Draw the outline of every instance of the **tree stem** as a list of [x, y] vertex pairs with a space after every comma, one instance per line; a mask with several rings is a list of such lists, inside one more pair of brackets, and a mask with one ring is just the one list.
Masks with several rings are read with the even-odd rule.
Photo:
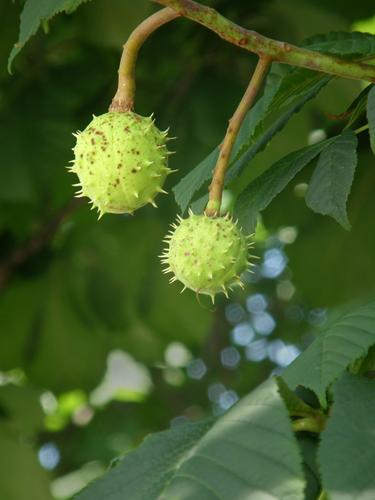
[[225, 137], [220, 148], [220, 153], [215, 168], [212, 181], [209, 188], [209, 200], [205, 212], [207, 216], [216, 216], [220, 211], [225, 175], [229, 162], [232, 150], [241, 125], [245, 117], [247, 112], [254, 102], [263, 82], [271, 63], [271, 58], [265, 56], [261, 56], [248, 86], [234, 114], [229, 122]]
[[200, 24], [213, 31], [225, 40], [244, 49], [262, 56], [269, 56], [273, 61], [306, 68], [346, 78], [363, 80], [375, 82], [375, 66], [345, 59], [298, 47], [288, 43], [274, 40], [266, 37], [254, 31], [246, 29], [232, 22], [221, 15], [215, 10], [192, 0], [153, 0], [158, 3], [170, 7], [183, 16]]
[[138, 53], [145, 40], [156, 30], [163, 25], [181, 15], [168, 7], [160, 10], [146, 19], [133, 31], [124, 45], [118, 72], [118, 87], [108, 111], [121, 111], [125, 112], [133, 109], [135, 96], [135, 69]]

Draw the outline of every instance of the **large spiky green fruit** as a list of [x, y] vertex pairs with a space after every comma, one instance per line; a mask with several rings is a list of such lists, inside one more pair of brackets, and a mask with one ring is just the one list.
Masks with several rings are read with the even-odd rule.
[[170, 283], [179, 280], [184, 286], [183, 291], [188, 288], [198, 293], [210, 295], [213, 301], [216, 294], [222, 291], [226, 296], [229, 289], [236, 285], [243, 286], [240, 275], [252, 265], [248, 261], [248, 251], [251, 244], [229, 215], [222, 217], [209, 217], [205, 215], [195, 215], [190, 210], [188, 219], [178, 218], [177, 224], [172, 225], [172, 231], [166, 236], [167, 248], [162, 256], [162, 262], [168, 266], [163, 272], [173, 274]]
[[109, 112], [94, 118], [84, 131], [75, 134], [77, 141], [74, 150], [75, 158], [70, 170], [78, 175], [80, 181], [77, 185], [81, 187], [77, 195], [90, 198], [93, 207], [98, 209], [100, 216], [106, 213], [130, 213], [148, 203], [155, 205], [154, 199], [158, 193], [165, 192], [162, 187], [166, 177], [172, 171], [168, 168], [167, 131], [163, 132], [156, 127], [151, 117], [143, 117], [131, 111], [127, 112]]

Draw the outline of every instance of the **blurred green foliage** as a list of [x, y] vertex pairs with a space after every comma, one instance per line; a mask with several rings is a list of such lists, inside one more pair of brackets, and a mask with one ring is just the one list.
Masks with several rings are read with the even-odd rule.
[[[319, 311], [372, 294], [375, 287], [375, 234], [369, 226], [374, 207], [375, 170], [367, 136], [359, 135], [359, 163], [349, 204], [350, 234], [330, 219], [311, 212], [297, 193], [312, 173], [311, 168], [300, 173], [263, 214], [263, 227], [259, 230], [257, 254], [282, 245], [289, 263], [277, 280], [261, 278], [227, 301], [221, 298], [213, 311], [206, 303], [199, 304], [192, 293], [179, 294], [178, 286], [170, 286], [160, 271], [161, 240], [178, 211], [172, 194], [159, 200], [160, 209], [144, 208], [133, 217], [106, 216], [99, 222], [85, 203], [72, 205], [72, 177], [64, 169], [72, 157], [73, 131], [84, 128], [94, 114], [105, 113], [116, 87], [116, 74], [122, 44], [138, 22], [157, 8], [147, 1], [97, 0], [83, 4], [72, 15], [61, 14], [35, 35], [13, 62], [13, 77], [6, 70], [7, 57], [17, 37], [22, 3], [0, 0], [0, 56], [0, 125], [2, 144], [0, 175], [0, 454], [0, 499], [8, 500], [68, 498], [109, 465], [111, 460], [135, 446], [147, 433], [167, 428], [173, 419], [196, 419], [219, 410], [206, 391], [218, 382], [241, 397], [267, 377], [274, 365], [270, 358], [257, 362], [247, 359], [240, 348], [241, 360], [233, 367], [223, 364], [223, 349], [233, 346], [230, 321], [225, 316], [231, 302], [244, 310], [246, 298], [256, 293], [264, 294], [277, 325], [271, 337], [303, 347], [308, 343], [310, 326]], [[156, 32], [142, 49], [137, 70], [137, 113], [154, 114], [159, 128], [171, 127], [176, 152], [170, 165], [180, 171], [168, 179], [168, 191], [221, 141], [229, 118], [255, 64], [255, 57], [221, 41], [218, 37], [185, 20], [178, 20]], [[307, 35], [345, 29], [374, 14], [373, 2], [299, 1], [242, 1], [218, 0], [212, 4], [230, 18], [274, 38], [300, 43]], [[331, 116], [344, 112], [362, 88], [359, 82], [333, 81], [298, 114], [261, 154], [253, 158], [252, 171], [240, 178], [233, 190], [240, 193], [251, 177], [286, 154], [307, 144], [310, 132], [323, 129], [333, 136], [343, 126]], [[137, 368], [124, 357], [129, 377], [104, 400], [92, 397], [105, 375], [109, 352], [125, 351]], [[165, 351], [179, 341], [192, 358], [203, 360], [207, 372], [200, 378], [191, 376], [188, 358], [173, 366]], [[296, 239], [286, 243], [280, 236], [280, 228], [294, 228]], [[141, 365], [151, 382], [139, 382]], [[129, 384], [136, 372], [139, 383]]]

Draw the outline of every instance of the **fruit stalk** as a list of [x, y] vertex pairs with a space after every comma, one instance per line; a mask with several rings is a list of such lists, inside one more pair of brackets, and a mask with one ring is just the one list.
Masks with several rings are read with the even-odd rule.
[[209, 199], [205, 212], [207, 216], [214, 216], [219, 214], [220, 210], [226, 170], [227, 170], [232, 150], [241, 125], [248, 111], [253, 104], [263, 82], [272, 61], [270, 57], [261, 56], [248, 86], [234, 114], [229, 122], [225, 137], [220, 147], [220, 153], [215, 168], [212, 181], [209, 188]]
[[135, 90], [136, 86], [135, 81], [135, 69], [138, 53], [141, 47], [148, 37], [156, 30], [163, 25], [181, 15], [177, 12], [167, 7], [160, 10], [146, 19], [133, 31], [124, 45], [118, 72], [118, 88], [110, 106], [109, 111], [125, 112], [134, 109]]

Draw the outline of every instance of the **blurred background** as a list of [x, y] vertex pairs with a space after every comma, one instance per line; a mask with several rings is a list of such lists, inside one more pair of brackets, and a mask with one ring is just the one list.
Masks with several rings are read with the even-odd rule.
[[[311, 168], [306, 169], [267, 209], [256, 233], [256, 253], [261, 257], [253, 275], [246, 276], [246, 289], [218, 300], [214, 308], [188, 291], [181, 295], [179, 285], [169, 285], [160, 265], [161, 241], [179, 210], [172, 195], [158, 198], [159, 209], [143, 208], [133, 217], [107, 215], [99, 222], [86, 203], [73, 201], [75, 178], [64, 169], [72, 158], [73, 132], [84, 128], [94, 114], [105, 113], [116, 88], [116, 75], [122, 45], [133, 28], [157, 8], [146, 0], [94, 0], [83, 5], [72, 15], [60, 15], [34, 37], [14, 62], [12, 77], [5, 67], [11, 46], [17, 39], [22, 1], [0, 0], [0, 128], [1, 132], [0, 203], [0, 499], [4, 500], [60, 500], [72, 498], [86, 483], [104, 472], [115, 458], [135, 447], [147, 434], [212, 414], [219, 415], [271, 374], [280, 372], [307, 346], [331, 309], [367, 296], [375, 289], [375, 238], [370, 215], [375, 211], [375, 167], [366, 134], [360, 134], [359, 164], [349, 204], [350, 234], [332, 220], [310, 212], [303, 199]], [[227, 121], [240, 98], [256, 62], [255, 58], [189, 21], [180, 19], [159, 30], [143, 47], [138, 64], [136, 112], [146, 115], [155, 113], [157, 125], [177, 137], [170, 165], [180, 171], [167, 179], [169, 190], [222, 140]], [[373, 0], [353, 2], [349, 0], [219, 0], [210, 2], [226, 16], [265, 35], [298, 44], [313, 34], [354, 29], [375, 32], [375, 11]], [[254, 161], [254, 167], [271, 163], [293, 150], [337, 132], [342, 126], [331, 117], [344, 111], [364, 86], [359, 82], [333, 81], [314, 101], [305, 107]]]

